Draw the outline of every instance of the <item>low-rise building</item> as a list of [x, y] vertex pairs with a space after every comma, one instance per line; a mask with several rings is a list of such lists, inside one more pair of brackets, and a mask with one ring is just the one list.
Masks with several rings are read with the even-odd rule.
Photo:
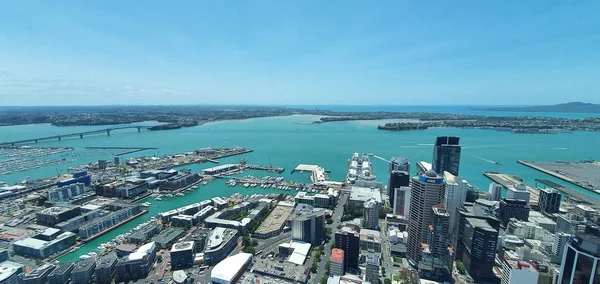
[[20, 282], [22, 284], [43, 284], [47, 283], [48, 279], [48, 276], [56, 267], [52, 265], [46, 264], [45, 264], [41, 266], [32, 271], [27, 275], [22, 278]]
[[81, 210], [79, 206], [72, 206], [70, 207], [64, 206], [60, 207], [53, 207], [47, 208], [37, 213], [36, 214], [36, 220], [37, 224], [49, 227], [53, 227], [57, 224], [65, 221], [80, 215], [81, 214]]
[[231, 284], [236, 283], [239, 278], [246, 268], [251, 262], [252, 258], [252, 254], [246, 253], [238, 253], [238, 254], [228, 257], [219, 262], [211, 271], [211, 283], [227, 284]]
[[209, 237], [204, 254], [204, 261], [208, 264], [214, 264], [220, 261], [227, 256], [237, 243], [237, 240], [239, 236], [239, 231], [234, 229], [219, 227], [214, 228]]
[[32, 237], [22, 239], [12, 243], [13, 251], [18, 255], [43, 259], [49, 257], [51, 255], [69, 248], [75, 244], [75, 234], [70, 232], [65, 232], [61, 233], [58, 229], [49, 228], [42, 232]]
[[92, 221], [85, 224], [79, 228], [79, 234], [81, 238], [86, 239], [113, 227], [114, 226], [127, 220], [133, 216], [140, 214], [142, 210], [139, 204], [131, 203], [112, 203], [108, 205], [108, 210], [113, 212], [106, 215], [96, 219], [93, 219]]
[[179, 238], [185, 233], [185, 230], [180, 228], [175, 228], [171, 227], [164, 230], [153, 238], [153, 242], [156, 242], [156, 246], [160, 248], [166, 249], [170, 248], [172, 244], [174, 244], [177, 240]]
[[[360, 246], [361, 250], [367, 251], [370, 252], [381, 253], [381, 235], [379, 231], [366, 229], [361, 229], [360, 232]], [[390, 240], [391, 242], [391, 238], [390, 236]]]
[[75, 267], [71, 272], [71, 280], [75, 283], [82, 283], [80, 284], [88, 283], [91, 281], [95, 271], [96, 266], [96, 262], [94, 258], [89, 258], [84, 260], [81, 260], [75, 263]]
[[71, 262], [66, 262], [68, 263], [62, 263], [48, 275], [48, 283], [51, 284], [64, 284], [68, 282], [71, 277], [71, 273], [75, 267], [75, 264]]
[[381, 191], [377, 188], [371, 188], [365, 187], [353, 186], [351, 189], [351, 194], [347, 204], [357, 207], [363, 207], [364, 203], [370, 199], [375, 199], [376, 203], [382, 204]]
[[187, 241], [185, 242], [175, 243], [172, 247], [170, 253], [171, 267], [176, 269], [190, 267], [193, 265], [195, 252], [195, 241]]
[[116, 253], [110, 253], [100, 257], [97, 262], [97, 265], [95, 269], [96, 279], [96, 283], [104, 284], [111, 283], [115, 277], [116, 270], [116, 266], [118, 259]]
[[144, 226], [127, 237], [127, 240], [132, 243], [139, 244], [143, 243], [147, 241], [154, 236], [160, 232], [160, 227], [153, 223], [151, 223]]
[[116, 275], [117, 281], [124, 282], [131, 280], [141, 279], [146, 278], [155, 261], [157, 249], [155, 242], [150, 242], [140, 247], [133, 253], [118, 260], [116, 267]]
[[5, 262], [0, 262], [0, 283], [5, 284], [18, 284], [18, 275], [24, 272], [24, 266], [25, 265], [10, 261], [3, 261]]
[[512, 284], [533, 283], [537, 283], [539, 274], [536, 268], [531, 264], [527, 262], [521, 260], [507, 259], [505, 258], [503, 262], [502, 277], [501, 284]]
[[253, 234], [253, 237], [261, 239], [265, 239], [273, 237], [281, 233], [286, 223], [294, 208], [294, 204], [289, 203], [281, 201], [283, 202], [279, 202], [278, 206], [274, 209]]

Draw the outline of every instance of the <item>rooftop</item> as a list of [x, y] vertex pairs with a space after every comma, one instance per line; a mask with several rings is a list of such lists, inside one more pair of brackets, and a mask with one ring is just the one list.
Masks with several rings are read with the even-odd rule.
[[265, 234], [273, 232], [281, 229], [292, 212], [294, 207], [284, 203], [280, 203], [263, 222], [255, 232], [257, 234]]
[[474, 227], [477, 227], [487, 231], [494, 232], [498, 231], [492, 227], [484, 220], [475, 218], [471, 218], [467, 217], [466, 219], [467, 223]]
[[378, 203], [382, 203], [381, 194], [379, 189], [375, 188], [371, 188], [355, 186], [352, 186], [350, 200], [353, 200], [366, 201], [372, 198], [376, 200]]
[[215, 249], [222, 245], [225, 241], [233, 236], [236, 232], [235, 230], [225, 228], [221, 227], [215, 227], [209, 236], [208, 242], [206, 245], [207, 250], [210, 250]]
[[366, 262], [368, 265], [372, 265], [379, 266], [380, 254], [378, 253], [368, 253], [366, 256]]
[[17, 273], [18, 271], [23, 269], [24, 265], [15, 262], [9, 261], [5, 261], [0, 263], [0, 282], [2, 282], [13, 275]]
[[509, 259], [505, 258], [504, 261], [505, 263], [510, 269], [515, 270], [529, 270], [532, 272], [538, 273], [538, 272], [534, 265], [531, 264], [525, 261], [513, 259]]
[[343, 250], [338, 248], [334, 248], [331, 253], [331, 257], [330, 259], [331, 261], [342, 262], [344, 257], [344, 252]]
[[381, 235], [379, 231], [367, 229], [361, 229], [360, 232], [360, 239], [363, 240], [368, 240], [377, 242], [381, 242]]
[[185, 242], [180, 242], [173, 245], [171, 251], [170, 251], [171, 253], [176, 252], [188, 250], [192, 250], [194, 245], [194, 242], [192, 241], [189, 241]]
[[222, 281], [229, 283], [233, 280], [238, 273], [252, 258], [252, 254], [248, 253], [238, 253], [238, 254], [225, 258], [214, 267], [211, 272], [211, 280], [218, 279]]
[[293, 240], [288, 243], [284, 243], [279, 246], [282, 247], [288, 247], [293, 249], [292, 253], [289, 257], [287, 261], [299, 265], [303, 265], [309, 253], [310, 247], [311, 249], [311, 244], [300, 241], [297, 241]]
[[62, 234], [58, 235], [55, 239], [50, 241], [46, 241], [30, 237], [19, 240], [15, 242], [14, 241], [14, 245], [22, 246], [23, 247], [27, 247], [38, 250], [46, 247], [50, 245], [58, 242], [61, 241], [66, 238], [73, 236], [75, 236], [75, 234], [71, 232], [63, 232]]

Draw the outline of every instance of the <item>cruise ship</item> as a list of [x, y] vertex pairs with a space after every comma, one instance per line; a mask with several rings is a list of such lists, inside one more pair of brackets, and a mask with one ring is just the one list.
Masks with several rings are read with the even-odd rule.
[[348, 184], [355, 184], [357, 181], [362, 182], [376, 182], [376, 176], [372, 172], [372, 165], [369, 158], [369, 154], [362, 154], [362, 156], [357, 153], [353, 153], [352, 158], [348, 160], [348, 170], [346, 182]]

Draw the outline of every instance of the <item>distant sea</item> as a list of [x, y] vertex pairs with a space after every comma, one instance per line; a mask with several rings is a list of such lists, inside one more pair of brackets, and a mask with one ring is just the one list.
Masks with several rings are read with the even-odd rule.
[[[145, 155], [156, 156], [191, 151], [204, 147], [221, 147], [242, 146], [254, 149], [253, 153], [222, 159], [221, 163], [237, 162], [242, 158], [252, 163], [282, 166], [287, 169], [281, 176], [292, 180], [308, 181], [306, 174], [290, 174], [291, 170], [299, 164], [317, 164], [331, 171], [330, 179], [342, 181], [345, 177], [348, 160], [353, 152], [371, 153], [387, 159], [393, 156], [407, 156], [411, 161], [411, 172], [416, 172], [416, 162], [421, 160], [432, 161], [432, 144], [437, 136], [448, 135], [459, 136], [463, 148], [459, 175], [486, 192], [490, 181], [481, 174], [487, 170], [517, 175], [533, 186], [535, 178], [546, 178], [588, 194], [592, 198], [600, 198], [599, 195], [561, 181], [516, 163], [516, 160], [545, 161], [553, 160], [576, 161], [587, 159], [600, 159], [600, 148], [590, 146], [593, 141], [600, 141], [600, 133], [590, 132], [579, 132], [549, 135], [539, 134], [515, 134], [490, 130], [444, 128], [399, 132], [382, 131], [375, 129], [382, 121], [351, 121], [320, 124], [310, 124], [320, 116], [298, 115], [211, 123], [201, 126], [165, 131], [146, 131], [139, 133], [135, 130], [114, 131], [110, 136], [100, 135], [41, 143], [35, 146], [68, 146], [76, 148], [73, 152], [44, 158], [66, 158], [74, 162], [0, 176], [0, 180], [12, 184], [23, 180], [54, 176], [68, 172], [70, 167], [103, 159], [112, 160], [117, 151], [83, 149], [88, 146], [156, 147], [158, 150], [139, 152], [122, 158]], [[64, 261], [72, 260], [132, 228], [155, 214], [215, 196], [228, 196], [235, 192], [244, 194], [280, 192], [258, 188], [248, 189], [241, 187], [231, 188], [226, 186], [224, 180], [217, 180], [184, 197], [175, 197], [161, 201], [147, 200], [160, 207], [150, 207], [151, 214], [147, 214], [91, 242], [74, 253], [60, 259]], [[583, 114], [497, 112], [473, 111], [473, 106], [454, 107], [416, 106], [405, 107], [395, 106], [386, 107], [378, 106], [357, 107], [353, 106], [307, 106], [305, 107], [343, 111], [389, 111], [434, 112], [491, 115], [524, 115], [578, 118], [588, 116]], [[0, 127], [0, 141], [15, 140], [105, 128], [105, 126], [91, 126], [57, 127], [46, 124]], [[386, 174], [388, 166], [385, 161], [373, 158], [374, 171], [379, 181], [387, 183]], [[200, 171], [214, 164], [199, 164], [186, 166], [194, 171]], [[273, 173], [245, 172], [257, 176]], [[500, 166], [492, 162], [499, 161]]]

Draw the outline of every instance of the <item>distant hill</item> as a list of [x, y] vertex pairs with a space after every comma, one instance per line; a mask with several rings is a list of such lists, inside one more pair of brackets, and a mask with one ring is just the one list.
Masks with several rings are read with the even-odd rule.
[[600, 104], [596, 104], [579, 102], [570, 102], [566, 103], [553, 105], [540, 106], [522, 107], [512, 107], [490, 108], [480, 108], [476, 110], [497, 111], [505, 111], [528, 112], [552, 112], [575, 113], [600, 113]]

